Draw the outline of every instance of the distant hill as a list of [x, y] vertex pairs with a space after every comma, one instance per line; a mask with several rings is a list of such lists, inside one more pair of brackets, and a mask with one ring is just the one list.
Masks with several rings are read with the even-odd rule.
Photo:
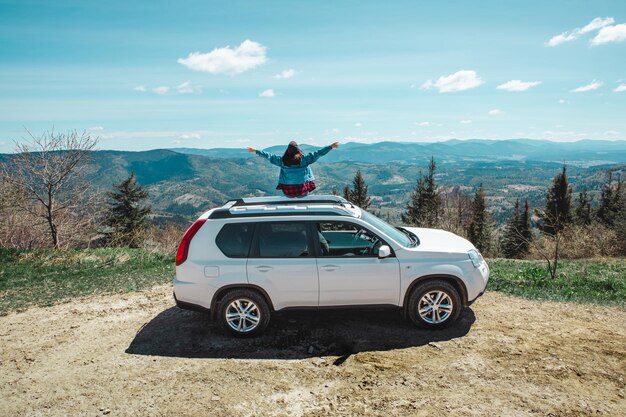
[[[503, 160], [536, 161], [565, 163], [573, 165], [588, 166], [617, 163], [626, 163], [626, 141], [584, 140], [573, 142], [557, 142], [527, 139], [493, 140], [474, 139], [470, 140], [454, 140], [432, 143], [383, 142], [367, 144], [353, 142], [345, 143], [325, 157], [324, 162], [339, 162], [344, 161], [378, 163], [397, 162], [408, 163], [423, 162], [432, 155], [443, 161], [486, 161]], [[176, 148], [171, 149], [179, 153], [201, 155], [222, 158], [249, 158], [255, 156], [242, 149], [214, 148], [210, 149]], [[269, 152], [281, 154], [285, 151], [285, 144], [264, 149]], [[302, 145], [303, 151], [307, 152], [318, 148], [310, 145]]]

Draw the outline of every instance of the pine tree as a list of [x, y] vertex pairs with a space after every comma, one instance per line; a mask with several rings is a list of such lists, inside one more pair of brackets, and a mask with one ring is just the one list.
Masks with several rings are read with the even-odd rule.
[[619, 176], [614, 187], [612, 174], [609, 174], [608, 181], [604, 186], [601, 193], [600, 204], [597, 214], [598, 219], [601, 223], [615, 231], [617, 239], [619, 253], [623, 255], [626, 254], [626, 191], [623, 186], [623, 182]]
[[566, 166], [564, 165], [560, 174], [554, 177], [552, 185], [549, 189], [546, 198], [546, 205], [544, 211], [538, 211], [537, 214], [540, 220], [538, 223], [539, 228], [546, 234], [553, 235], [561, 231], [565, 226], [571, 222], [571, 198], [572, 190], [568, 183], [566, 171]]
[[525, 199], [524, 207], [524, 211], [520, 215], [518, 221], [517, 229], [518, 233], [518, 256], [522, 256], [527, 254], [530, 248], [530, 244], [532, 240], [532, 233], [530, 223], [530, 209], [528, 199]]
[[424, 177], [421, 172], [416, 185], [411, 195], [411, 199], [407, 207], [407, 212], [402, 215], [402, 221], [407, 224], [422, 227], [434, 227], [438, 225], [441, 216], [442, 202], [434, 176], [436, 166], [433, 156], [429, 164], [428, 174]]
[[591, 224], [592, 220], [591, 199], [588, 195], [586, 187], [582, 192], [578, 194], [577, 206], [574, 213], [575, 220], [577, 224], [583, 226], [587, 226]]
[[138, 247], [141, 242], [143, 233], [146, 226], [146, 217], [151, 211], [150, 207], [143, 204], [149, 195], [136, 180], [134, 172], [131, 175], [120, 183], [114, 186], [115, 191], [107, 193], [111, 200], [106, 219], [107, 224], [112, 230], [109, 236], [112, 243], [121, 246]]
[[527, 199], [524, 205], [524, 211], [520, 213], [519, 200], [516, 200], [513, 213], [511, 217], [507, 222], [504, 229], [504, 234], [501, 240], [501, 248], [503, 253], [506, 258], [520, 258], [527, 254], [529, 249], [532, 238], [532, 233], [530, 227], [530, 211]]
[[626, 256], [626, 202], [622, 205], [622, 210], [618, 214], [615, 220], [614, 230], [616, 234], [619, 254], [622, 256]]
[[613, 228], [618, 218], [626, 203], [626, 198], [623, 194], [621, 178], [618, 178], [616, 186], [613, 188], [613, 178], [612, 173], [609, 173], [608, 180], [601, 192], [600, 203], [597, 214], [599, 220], [603, 224], [610, 228]]
[[368, 195], [368, 187], [364, 179], [360, 170], [358, 170], [353, 180], [353, 187], [351, 190], [347, 185], [344, 189], [344, 197], [353, 204], [365, 210], [367, 210], [371, 205], [371, 199]]
[[467, 231], [469, 240], [474, 244], [479, 251], [486, 252], [490, 247], [491, 234], [490, 219], [489, 213], [487, 212], [485, 194], [483, 187], [481, 183], [471, 204], [471, 217]]
[[504, 233], [501, 240], [501, 248], [503, 255], [507, 258], [518, 258], [518, 249], [519, 238], [517, 228], [520, 223], [519, 200], [516, 200], [513, 213], [505, 225], [504, 229]]
[[346, 185], [343, 190], [343, 198], [349, 201], [351, 201], [350, 192], [350, 187], [347, 185]]

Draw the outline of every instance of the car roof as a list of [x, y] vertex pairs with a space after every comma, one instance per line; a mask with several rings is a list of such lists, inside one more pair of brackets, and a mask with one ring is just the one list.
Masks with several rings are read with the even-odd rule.
[[300, 216], [325, 215], [337, 216], [360, 217], [360, 209], [350, 203], [342, 197], [333, 195], [315, 195], [311, 196], [295, 198], [283, 197], [260, 197], [236, 199], [228, 201], [222, 206], [212, 210], [208, 216], [209, 219], [219, 219], [247, 217], [291, 216], [295, 215]]

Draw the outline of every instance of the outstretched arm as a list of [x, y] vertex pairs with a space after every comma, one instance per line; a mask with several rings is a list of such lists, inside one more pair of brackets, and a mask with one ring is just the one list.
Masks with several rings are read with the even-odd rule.
[[266, 159], [271, 163], [278, 166], [281, 166], [282, 162], [282, 158], [280, 156], [263, 151], [261, 151], [251, 147], [247, 147], [248, 152], [255, 153], [260, 156], [264, 157]]
[[317, 150], [306, 155], [303, 158], [304, 163], [307, 165], [311, 164], [315, 162], [322, 156], [326, 155], [331, 149], [336, 149], [339, 145], [338, 141], [333, 143], [333, 144]]

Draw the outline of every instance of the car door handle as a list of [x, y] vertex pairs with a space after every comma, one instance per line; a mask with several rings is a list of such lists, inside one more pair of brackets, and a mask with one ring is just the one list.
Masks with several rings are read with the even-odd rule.
[[264, 265], [260, 265], [262, 266], [257, 266], [256, 269], [260, 272], [267, 272], [273, 269], [273, 267]]
[[336, 265], [324, 265], [320, 267], [326, 271], [331, 272], [336, 270], [340, 268], [340, 266]]

